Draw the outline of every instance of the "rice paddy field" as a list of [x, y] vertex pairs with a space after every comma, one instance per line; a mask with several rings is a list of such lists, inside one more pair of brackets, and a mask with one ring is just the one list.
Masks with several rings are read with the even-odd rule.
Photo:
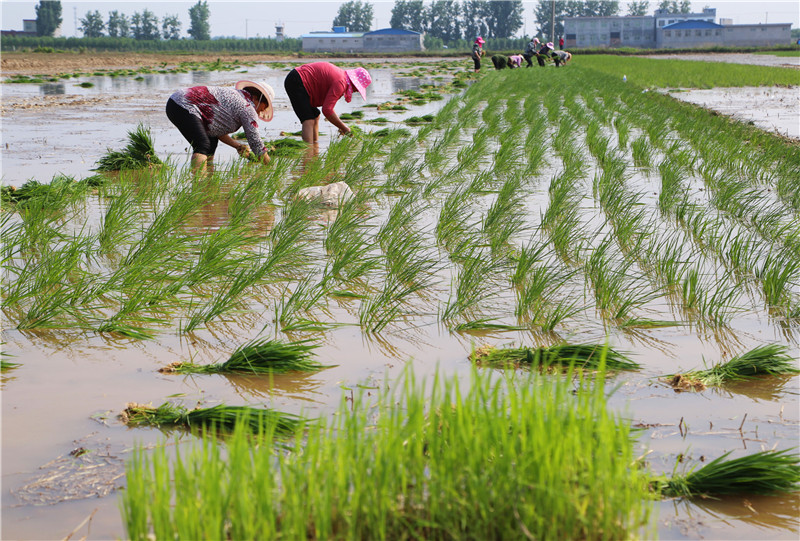
[[[470, 60], [361, 62], [374, 76], [369, 101], [338, 105], [356, 135], [343, 139], [323, 120], [319, 156], [309, 159], [282, 84], [290, 63], [259, 63], [123, 73], [66, 74], [57, 81], [4, 80], [2, 224], [2, 537], [10, 539], [116, 538], [733, 539], [796, 539], [800, 533], [800, 362], [800, 141], [677, 99], [676, 89], [738, 87], [799, 88], [799, 69], [677, 60], [577, 56], [565, 67], [472, 72]], [[266, 80], [276, 88], [275, 120], [259, 128], [274, 149], [269, 167], [253, 165], [220, 146], [214, 172], [197, 177], [188, 170], [188, 148], [162, 111], [174, 87], [230, 83], [243, 79]], [[345, 181], [353, 195], [328, 206], [297, 196], [301, 189]]]

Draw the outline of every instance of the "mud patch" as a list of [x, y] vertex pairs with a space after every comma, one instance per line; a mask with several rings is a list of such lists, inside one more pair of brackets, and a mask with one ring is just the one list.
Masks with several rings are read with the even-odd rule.
[[800, 139], [800, 87], [742, 87], [740, 88], [723, 88], [700, 90], [668, 91], [669, 95], [677, 99], [719, 112], [740, 121], [750, 123], [764, 130], [795, 139]]
[[76, 442], [76, 447], [69, 452], [39, 467], [37, 475], [23, 486], [10, 492], [23, 504], [40, 506], [57, 504], [68, 501], [105, 497], [120, 486], [125, 474], [123, 459], [116, 454], [112, 454], [109, 448], [87, 448], [88, 443]]

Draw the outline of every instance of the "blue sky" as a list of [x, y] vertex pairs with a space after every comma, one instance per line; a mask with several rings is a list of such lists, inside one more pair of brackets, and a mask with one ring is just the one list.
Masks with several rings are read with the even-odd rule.
[[[276, 23], [284, 23], [286, 36], [298, 37], [302, 34], [317, 30], [329, 30], [332, 22], [338, 11], [341, 0], [207, 0], [211, 12], [210, 19], [212, 36], [274, 37]], [[109, 11], [115, 10], [128, 15], [148, 9], [160, 19], [166, 15], [177, 15], [183, 24], [182, 28], [184, 35], [189, 26], [188, 10], [196, 1], [172, 1], [152, 0], [145, 2], [134, 0], [120, 0], [101, 2], [62, 1], [62, 30], [64, 36], [78, 36], [82, 35], [76, 28], [87, 12], [98, 10], [106, 20]], [[717, 9], [717, 17], [733, 19], [733, 24], [760, 23], [792, 23], [794, 28], [800, 27], [800, 2], [792, 0], [756, 1], [728, 0], [707, 2], [697, 1], [692, 2], [694, 10], [700, 12], [705, 6]], [[22, 30], [22, 19], [34, 19], [37, 1], [2, 0], [2, 30]], [[373, 29], [388, 28], [394, 1], [371, 1], [374, 12]], [[535, 28], [534, 7], [538, 2], [523, 1], [525, 26], [519, 31], [520, 35], [532, 33]], [[621, 12], [625, 12], [628, 1], [620, 0]], [[652, 0], [650, 13], [659, 2]]]

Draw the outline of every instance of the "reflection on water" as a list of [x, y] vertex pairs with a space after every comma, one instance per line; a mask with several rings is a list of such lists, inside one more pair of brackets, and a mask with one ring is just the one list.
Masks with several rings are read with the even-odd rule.
[[40, 88], [41, 94], [46, 96], [59, 95], [66, 95], [66, 88], [64, 83], [48, 83], [46, 84], [42, 84]]
[[[712, 532], [706, 530], [704, 519], [712, 518], [730, 527], [725, 530], [725, 539], [744, 539], [775, 538], [776, 530], [791, 534], [795, 540], [800, 530], [800, 494], [794, 493], [778, 496], [729, 496], [718, 499], [708, 499], [676, 500], [672, 502], [675, 516], [689, 517], [692, 527], [685, 523], [682, 527], [695, 529], [700, 538], [715, 538]], [[670, 536], [662, 534], [662, 539]]]
[[238, 395], [244, 397], [271, 398], [277, 396], [285, 396], [305, 402], [316, 404], [323, 404], [328, 398], [318, 391], [323, 386], [324, 380], [317, 377], [316, 373], [308, 373], [297, 372], [285, 374], [263, 375], [224, 374], [227, 381]]

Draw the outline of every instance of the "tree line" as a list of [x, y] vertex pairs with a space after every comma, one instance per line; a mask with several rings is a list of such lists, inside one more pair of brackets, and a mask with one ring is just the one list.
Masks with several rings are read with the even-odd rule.
[[[427, 39], [440, 40], [444, 44], [454, 44], [462, 40], [472, 41], [478, 35], [488, 39], [511, 39], [523, 25], [523, 2], [516, 0], [501, 1], [479, 0], [434, 0], [428, 3], [421, 0], [396, 0], [392, 9], [390, 24], [391, 28], [415, 31], [425, 34]], [[537, 26], [535, 34], [551, 40], [563, 34], [563, 20], [568, 17], [614, 16], [621, 14], [618, 0], [540, 0], [533, 9]], [[373, 7], [368, 1], [352, 0], [341, 4], [333, 25], [346, 27], [350, 32], [365, 32], [371, 30], [373, 19]], [[668, 13], [691, 13], [691, 0], [661, 0], [657, 8]], [[627, 4], [627, 15], [646, 15], [649, 8], [649, 0], [633, 0]]]
[[[512, 39], [523, 25], [523, 6], [521, 0], [492, 1], [488, 0], [433, 0], [427, 3], [423, 0], [396, 0], [392, 9], [390, 24], [392, 28], [410, 30], [425, 34], [426, 46], [437, 48], [445, 45], [458, 46], [465, 40], [469, 44], [477, 35], [489, 39]], [[141, 13], [136, 12], [130, 17], [113, 9], [105, 20], [98, 10], [87, 12], [79, 28], [85, 38], [127, 38], [144, 41], [179, 40], [182, 24], [177, 15], [166, 15], [160, 21], [150, 10], [144, 9]], [[568, 17], [614, 16], [620, 13], [619, 0], [541, 0], [534, 6], [534, 17], [538, 26], [533, 34], [552, 40], [563, 34], [563, 20]], [[350, 0], [341, 4], [331, 26], [341, 26], [352, 32], [371, 31], [374, 17], [373, 4], [363, 0]], [[41, 0], [36, 7], [38, 36], [51, 36], [62, 22], [60, 0]], [[190, 26], [187, 32], [190, 37], [198, 41], [210, 40], [209, 8], [206, 0], [200, 0], [189, 9]], [[661, 0], [657, 8], [668, 13], [691, 13], [691, 0]], [[646, 15], [649, 8], [649, 0], [633, 0], [627, 4], [627, 15]]]
[[[127, 38], [146, 41], [177, 40], [181, 38], [182, 23], [177, 15], [165, 15], [161, 20], [152, 12], [146, 8], [141, 12], [136, 12], [130, 17], [116, 10], [110, 11], [106, 20], [99, 10], [89, 11], [81, 20], [78, 29], [85, 38]], [[36, 20], [37, 36], [52, 37], [55, 31], [62, 23], [62, 8], [60, 0], [41, 0], [36, 7]], [[186, 31], [193, 40], [211, 40], [209, 19], [210, 11], [206, 0], [200, 0], [189, 9], [190, 28]]]

